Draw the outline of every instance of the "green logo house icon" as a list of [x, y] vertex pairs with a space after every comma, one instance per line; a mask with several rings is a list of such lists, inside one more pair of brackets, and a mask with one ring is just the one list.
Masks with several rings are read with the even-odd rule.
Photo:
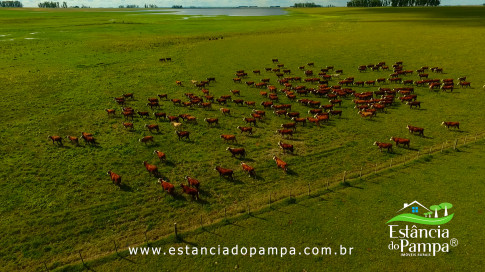
[[449, 222], [453, 217], [455, 213], [448, 215], [448, 210], [454, 206], [450, 203], [445, 202], [438, 205], [433, 205], [429, 207], [429, 209], [417, 201], [414, 201], [409, 204], [404, 202], [404, 207], [397, 212], [402, 214], [398, 215], [389, 220], [387, 223], [398, 221], [415, 223], [427, 225], [441, 225]]

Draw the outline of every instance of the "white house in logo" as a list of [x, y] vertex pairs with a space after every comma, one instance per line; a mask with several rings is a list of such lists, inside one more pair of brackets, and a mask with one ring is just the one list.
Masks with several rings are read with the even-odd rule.
[[[413, 214], [419, 214], [419, 207], [420, 207], [424, 208], [420, 211], [429, 212], [431, 212], [431, 210], [430, 210], [415, 200], [409, 204], [408, 203], [404, 203], [404, 207], [398, 211], [397, 211], [398, 213], [403, 212], [410, 212]], [[409, 209], [411, 210], [408, 210]]]

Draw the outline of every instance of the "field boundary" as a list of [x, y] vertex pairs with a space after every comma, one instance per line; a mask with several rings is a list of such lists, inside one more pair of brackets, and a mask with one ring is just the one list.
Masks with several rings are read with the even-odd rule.
[[[64, 264], [57, 263], [50, 269], [65, 268], [81, 266], [89, 270], [88, 261], [93, 262], [114, 258], [125, 258], [121, 253], [128, 254], [128, 247], [136, 247], [147, 245], [184, 242], [183, 237], [203, 229], [212, 228], [239, 220], [243, 220], [249, 216], [266, 212], [278, 207], [293, 204], [299, 198], [320, 196], [333, 191], [339, 187], [351, 187], [350, 181], [362, 180], [377, 175], [385, 171], [407, 165], [426, 162], [426, 159], [420, 160], [431, 155], [459, 151], [459, 148], [485, 139], [485, 131], [474, 134], [469, 134], [459, 137], [419, 150], [414, 154], [403, 155], [381, 163], [369, 163], [359, 169], [353, 169], [345, 171], [343, 173], [309, 183], [308, 186], [289, 186], [277, 193], [273, 192], [269, 193], [267, 199], [259, 198], [251, 202], [244, 202], [231, 205], [220, 211], [214, 211], [204, 214], [197, 214], [184, 221], [178, 221], [164, 227], [140, 228], [140, 235], [132, 238], [141, 242], [121, 246], [114, 242], [106, 247], [111, 249], [103, 253], [90, 256], [83, 256], [82, 251], [78, 251]], [[48, 265], [44, 262], [42, 268], [49, 270]], [[68, 261], [76, 258], [77, 261]]]

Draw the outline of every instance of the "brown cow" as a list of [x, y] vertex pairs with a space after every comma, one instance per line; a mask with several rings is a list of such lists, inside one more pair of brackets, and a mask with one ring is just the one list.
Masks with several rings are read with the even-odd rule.
[[250, 136], [251, 134], [252, 136], [252, 132], [253, 128], [251, 127], [244, 127], [238, 126], [237, 128], [242, 132], [240, 133], [248, 132]]
[[218, 118], [205, 118], [204, 121], [207, 122], [209, 126], [213, 124], [216, 125], [218, 125]]
[[160, 160], [161, 162], [166, 160], [166, 154], [160, 151], [156, 150], [154, 152]]
[[286, 174], [287, 171], [287, 163], [282, 160], [279, 158], [275, 156], [273, 156], [273, 159], [276, 163], [277, 164], [277, 168], [281, 168]]
[[158, 178], [158, 181], [161, 185], [164, 191], [165, 191], [169, 194], [172, 195], [174, 192], [174, 185], [160, 178], [159, 180]]
[[241, 162], [241, 167], [242, 165], [243, 171], [244, 171], [248, 173], [250, 177], [253, 176], [254, 178], [255, 174], [255, 168], [250, 166], [247, 164], [243, 162]]
[[197, 189], [193, 188], [192, 188], [183, 184], [180, 184], [181, 188], [182, 186], [183, 193], [185, 193], [191, 196], [192, 198], [192, 200], [199, 200], [199, 191]]
[[115, 173], [110, 170], [106, 173], [111, 176], [110, 177], [112, 181], [115, 185], [120, 186], [121, 184], [121, 176]]
[[66, 137], [72, 144], [79, 145], [78, 137], [72, 136], [66, 136]]
[[424, 128], [415, 127], [410, 125], [407, 125], [407, 129], [408, 129], [410, 133], [418, 132], [418, 135], [424, 136]]
[[152, 165], [150, 164], [146, 161], [143, 162], [143, 163], [146, 169], [149, 173], [155, 175], [155, 177], [158, 173], [158, 169], [156, 165]]
[[280, 130], [275, 131], [283, 137], [286, 135], [292, 136], [293, 134], [293, 130], [291, 129], [278, 129]]
[[57, 142], [58, 144], [62, 146], [63, 145], [62, 141], [62, 137], [58, 136], [48, 136], [48, 138], [52, 140], [53, 144]]
[[459, 129], [459, 122], [447, 122], [443, 121], [442, 124], [443, 125], [447, 127], [449, 129], [451, 127], [453, 127]]
[[237, 143], [237, 140], [235, 135], [228, 135], [222, 134], [224, 135], [220, 135], [220, 139], [221, 138], [226, 142], [230, 141], [233, 142]]
[[189, 140], [191, 139], [189, 138], [190, 132], [188, 131], [175, 131], [176, 135], [178, 136], [178, 140], [181, 140], [183, 138], [187, 138]]
[[374, 142], [374, 145], [378, 146], [379, 150], [382, 152], [383, 149], [387, 149], [388, 152], [391, 152], [392, 150], [392, 143], [387, 143], [377, 142], [378, 141]]
[[217, 166], [216, 165], [215, 170], [218, 171], [221, 177], [227, 177], [231, 179], [232, 181], [233, 179], [233, 170], [220, 167], [221, 166]]
[[410, 145], [410, 139], [401, 138], [395, 137], [391, 137], [390, 140], [395, 142], [397, 147], [400, 144], [404, 146], [407, 146], [409, 149]]
[[198, 180], [189, 176], [185, 176], [186, 181], [187, 179], [188, 186], [191, 186], [197, 188], [195, 189], [199, 189], [200, 183]]
[[233, 148], [227, 147], [226, 150], [228, 150], [232, 155], [232, 157], [236, 157], [234, 156], [239, 155], [242, 157], [245, 157], [246, 155], [245, 149], [243, 148]]
[[160, 132], [159, 127], [159, 125], [157, 124], [145, 124], [145, 126], [151, 133], [152, 131], [153, 130], [157, 130], [155, 131]]
[[281, 141], [279, 141], [278, 144], [280, 147], [281, 149], [282, 147], [283, 152], [288, 151], [292, 153], [293, 153], [294, 149], [293, 145], [284, 143]]

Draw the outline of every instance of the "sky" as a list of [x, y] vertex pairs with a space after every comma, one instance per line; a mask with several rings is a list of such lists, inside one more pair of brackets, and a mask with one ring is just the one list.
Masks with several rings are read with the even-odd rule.
[[[134, 4], [142, 7], [146, 4], [154, 4], [160, 7], [170, 7], [173, 5], [181, 5], [185, 7], [193, 6], [202, 7], [224, 7], [247, 6], [257, 6], [261, 7], [276, 6], [286, 7], [291, 6], [295, 3], [308, 2], [312, 2], [324, 6], [332, 5], [337, 6], [346, 6], [347, 0], [47, 0], [48, 1], [61, 2], [65, 1], [68, 6], [79, 6], [83, 5], [93, 7], [117, 7], [121, 5], [127, 5]], [[482, 5], [485, 1], [485, 0], [441, 0], [441, 5]], [[46, 1], [46, 0], [20, 0], [25, 7], [37, 7], [38, 3]]]

